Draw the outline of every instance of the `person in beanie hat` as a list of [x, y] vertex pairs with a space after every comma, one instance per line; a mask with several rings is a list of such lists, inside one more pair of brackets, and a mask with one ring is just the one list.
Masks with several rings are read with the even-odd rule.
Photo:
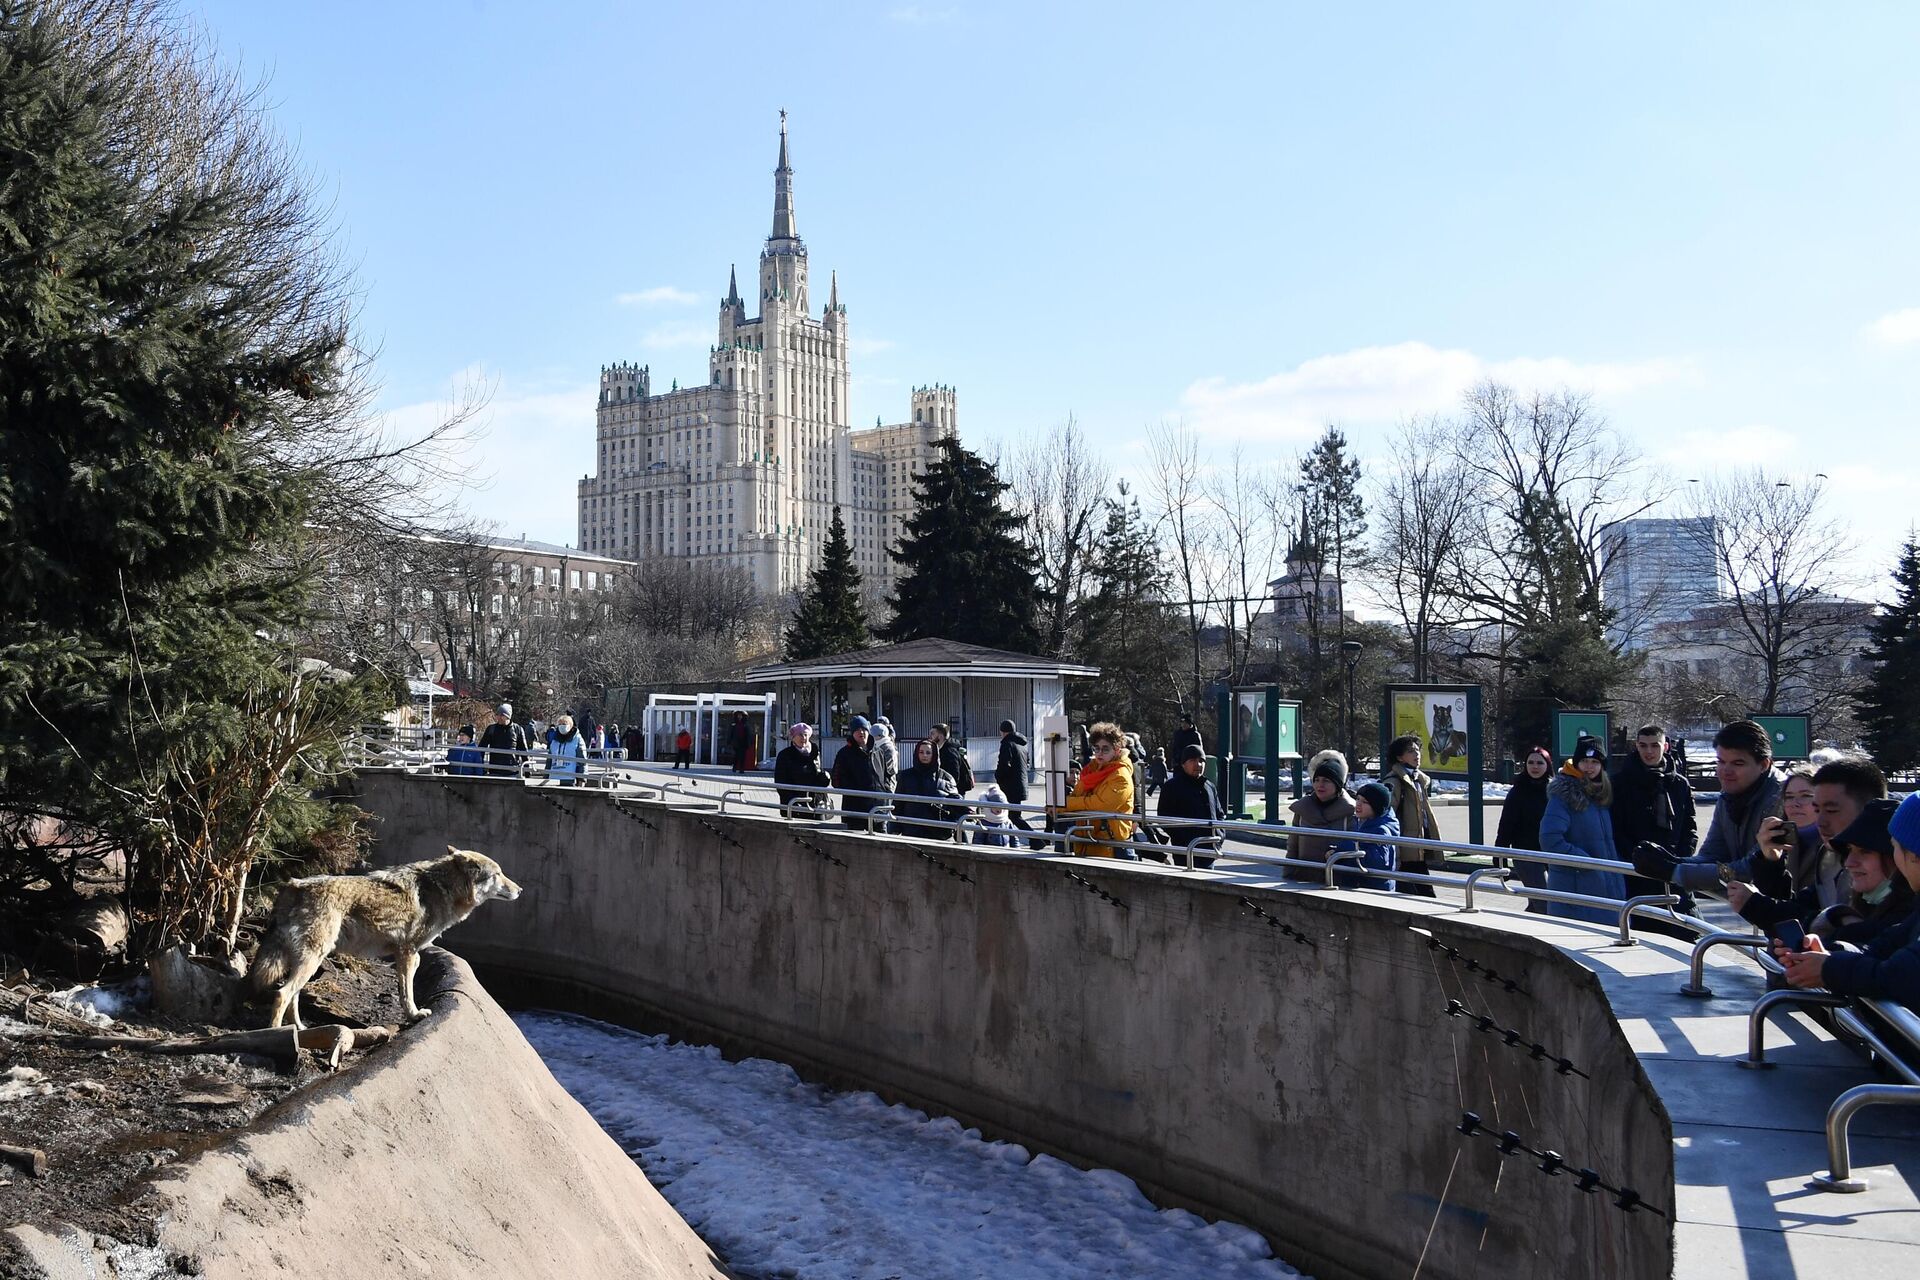
[[496, 775], [519, 775], [522, 768], [521, 762], [530, 748], [530, 740], [524, 727], [512, 720], [513, 709], [510, 703], [502, 702], [494, 709], [493, 722], [482, 733], [477, 745], [489, 752], [486, 762], [487, 772]]
[[1190, 746], [1202, 748], [1204, 753], [1204, 742], [1200, 732], [1195, 726], [1191, 713], [1183, 712], [1180, 717], [1181, 727], [1173, 733], [1168, 744], [1168, 751], [1176, 766], [1184, 759], [1184, 751]]
[[[1362, 856], [1362, 867], [1375, 872], [1391, 872], [1397, 869], [1399, 852], [1397, 846], [1379, 841], [1366, 841], [1365, 835], [1397, 837], [1401, 834], [1388, 789], [1381, 783], [1370, 780], [1353, 792], [1356, 810], [1353, 828], [1354, 838], [1336, 845], [1335, 852], [1359, 851]], [[1335, 886], [1343, 888], [1369, 888], [1394, 892], [1396, 884], [1393, 880], [1371, 877], [1358, 870], [1342, 869], [1335, 870]]]
[[[1420, 769], [1422, 749], [1420, 739], [1412, 735], [1403, 735], [1389, 743], [1383, 780], [1392, 798], [1392, 806], [1402, 834], [1409, 837], [1437, 840], [1441, 836], [1430, 803], [1432, 781]], [[1398, 859], [1399, 868], [1417, 874], [1436, 875], [1442, 868], [1445, 857], [1438, 851], [1407, 849], [1402, 851]], [[1432, 885], [1398, 882], [1398, 891], [1414, 896], [1434, 897]]]
[[[832, 769], [832, 786], [847, 791], [878, 792], [886, 789], [873, 750], [871, 724], [864, 716], [856, 715], [850, 719], [846, 743], [838, 750]], [[876, 822], [867, 816], [881, 801], [870, 795], [845, 795], [840, 798], [844, 824], [849, 830], [885, 832], [885, 822]]]
[[[1788, 985], [1803, 989], [1823, 987], [1834, 994], [1894, 1000], [1912, 1010], [1920, 1010], [1920, 911], [1915, 911], [1877, 935], [1860, 951], [1836, 943], [1831, 948], [1816, 935], [1808, 937], [1805, 951], [1795, 953], [1776, 943], [1774, 952], [1785, 966]], [[1894, 810], [1887, 824], [1896, 869], [1910, 889], [1920, 893], [1920, 834], [1920, 792], [1906, 797]]]
[[[1309, 761], [1310, 791], [1290, 805], [1291, 826], [1339, 832], [1350, 831], [1355, 814], [1355, 806], [1345, 787], [1349, 772], [1346, 759], [1340, 752], [1329, 749], [1318, 753]], [[1288, 854], [1290, 858], [1324, 864], [1328, 854], [1341, 843], [1336, 836], [1293, 835], [1288, 838]], [[1311, 869], [1291, 867], [1283, 869], [1283, 879], [1313, 882], [1321, 877]]]
[[[1219, 833], [1209, 825], [1226, 817], [1216, 789], [1205, 776], [1206, 756], [1202, 745], [1188, 744], [1180, 753], [1179, 767], [1169, 774], [1159, 793], [1157, 811], [1162, 819], [1194, 819], [1194, 823], [1169, 823], [1166, 829], [1173, 844], [1188, 848], [1197, 840]], [[1210, 867], [1215, 860], [1211, 857], [1197, 857], [1193, 863], [1198, 867]]]
[[[1541, 823], [1540, 840], [1542, 851], [1596, 859], [1617, 860], [1610, 809], [1612, 802], [1611, 782], [1605, 770], [1605, 749], [1598, 740], [1583, 734], [1577, 741], [1575, 751], [1548, 787], [1548, 803]], [[1549, 866], [1547, 880], [1550, 890], [1625, 901], [1626, 893], [1624, 876], [1616, 871], [1599, 868]], [[1611, 925], [1617, 914], [1602, 907], [1550, 902], [1547, 914]]]
[[1899, 805], [1888, 798], [1869, 801], [1855, 821], [1837, 836], [1832, 845], [1842, 853], [1850, 891], [1847, 901], [1833, 905], [1818, 914], [1807, 930], [1831, 947], [1836, 941], [1862, 947], [1914, 910], [1914, 894], [1894, 865], [1893, 841], [1888, 825]]

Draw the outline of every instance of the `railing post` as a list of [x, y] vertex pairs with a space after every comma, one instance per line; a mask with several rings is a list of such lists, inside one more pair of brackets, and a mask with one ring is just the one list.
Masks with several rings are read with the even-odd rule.
[[1335, 885], [1335, 869], [1341, 862], [1352, 861], [1359, 867], [1364, 867], [1364, 853], [1358, 850], [1331, 852], [1327, 857], [1324, 870], [1325, 886], [1332, 889]]
[[1713, 998], [1714, 993], [1704, 982], [1705, 959], [1707, 951], [1716, 946], [1722, 946], [1747, 949], [1764, 949], [1770, 941], [1765, 935], [1739, 934], [1722, 931], [1708, 934], [1696, 940], [1691, 952], [1689, 982], [1678, 990], [1682, 996], [1701, 999]]
[[1766, 1018], [1769, 1013], [1782, 1005], [1792, 1004], [1831, 1007], [1845, 1005], [1848, 998], [1827, 992], [1789, 989], [1769, 992], [1756, 1001], [1749, 1014], [1749, 1042], [1747, 1056], [1738, 1065], [1748, 1069], [1770, 1069], [1775, 1065], [1764, 1060], [1764, 1043]]
[[1623, 947], [1637, 945], [1637, 940], [1631, 937], [1630, 930], [1631, 918], [1637, 908], [1645, 906], [1671, 906], [1677, 904], [1680, 900], [1677, 896], [1670, 894], [1647, 895], [1630, 898], [1623, 904], [1619, 916], [1619, 934], [1613, 945]]
[[1827, 1113], [1826, 1132], [1829, 1155], [1829, 1173], [1812, 1177], [1811, 1183], [1822, 1190], [1840, 1193], [1860, 1193], [1870, 1188], [1869, 1180], [1852, 1176], [1849, 1126], [1854, 1115], [1867, 1106], [1896, 1104], [1907, 1105], [1920, 1104], [1920, 1088], [1909, 1085], [1865, 1084], [1847, 1090], [1837, 1097]]
[[1504, 882], [1511, 878], [1511, 869], [1503, 867], [1487, 867], [1475, 870], [1468, 875], [1464, 890], [1464, 903], [1460, 914], [1476, 913], [1478, 909], [1475, 905], [1475, 890], [1481, 878], [1492, 878]]

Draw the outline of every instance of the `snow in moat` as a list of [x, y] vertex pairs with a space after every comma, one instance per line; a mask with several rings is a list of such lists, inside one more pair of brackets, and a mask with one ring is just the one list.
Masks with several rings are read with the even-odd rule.
[[1014, 1144], [987, 1141], [953, 1120], [887, 1104], [871, 1093], [837, 1093], [802, 1081], [788, 1066], [761, 1059], [728, 1063], [716, 1049], [680, 1044], [576, 1017], [537, 1012], [515, 1015], [518, 1025], [562, 1084], [635, 1159], [676, 1210], [743, 1276], [827, 1280], [978, 1280], [1069, 1280], [1074, 1277], [1291, 1277], [1301, 1273], [1273, 1258], [1262, 1237], [1251, 1229], [1153, 1205], [1129, 1178], [1109, 1170], [1084, 1171]]

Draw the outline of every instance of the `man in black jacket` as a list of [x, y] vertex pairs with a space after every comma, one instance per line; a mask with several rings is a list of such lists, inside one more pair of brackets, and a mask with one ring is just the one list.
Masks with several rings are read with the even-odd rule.
[[[1645, 841], [1657, 845], [1675, 860], [1693, 857], [1697, 836], [1697, 821], [1691, 786], [1667, 758], [1665, 731], [1657, 724], [1647, 724], [1637, 731], [1632, 754], [1621, 761], [1612, 774], [1613, 801], [1611, 815], [1615, 847], [1624, 857]], [[1637, 875], [1625, 876], [1628, 897], [1667, 893], [1664, 882]], [[1694, 936], [1674, 925], [1655, 929], [1656, 922], [1639, 921], [1635, 925], [1687, 937]], [[1695, 908], [1690, 894], [1682, 893], [1676, 911], [1691, 914]]]
[[[1000, 723], [1000, 748], [993, 778], [1011, 804], [1024, 804], [1028, 797], [1029, 758], [1027, 749], [1028, 739], [1017, 733], [1015, 724], [1009, 719]], [[1020, 830], [1031, 833], [1034, 829], [1027, 821], [1024, 814], [1016, 810], [1009, 810], [1008, 816], [1012, 824]]]
[[1204, 756], [1204, 744], [1200, 731], [1196, 728], [1191, 714], [1183, 712], [1181, 716], [1181, 727], [1173, 733], [1168, 743], [1168, 756], [1177, 769], [1186, 749], [1188, 746], [1202, 747]]
[[803, 722], [792, 724], [789, 733], [789, 745], [783, 748], [776, 757], [774, 772], [778, 798], [785, 816], [795, 816], [796, 809], [818, 811], [825, 808], [827, 797], [819, 792], [794, 789], [805, 787], [830, 788], [832, 780], [820, 763], [820, 748], [813, 742], [811, 726]]
[[936, 723], [929, 730], [929, 738], [936, 748], [938, 766], [953, 776], [963, 798], [974, 788], [975, 779], [964, 745], [952, 739], [950, 727], [944, 723]]
[[512, 720], [512, 705], [504, 702], [496, 706], [492, 723], [484, 731], [477, 745], [490, 751], [487, 760], [487, 773], [494, 775], [520, 775], [522, 762], [529, 747], [529, 739], [523, 726]]
[[[832, 785], [840, 790], [872, 793], [886, 790], [878, 765], [874, 758], [870, 722], [863, 716], [856, 715], [851, 718], [846, 743], [839, 749], [832, 767]], [[870, 819], [867, 814], [883, 801], [872, 796], [842, 795], [841, 802], [844, 825], [851, 830], [885, 833], [885, 821]]]
[[[1178, 768], [1171, 773], [1159, 793], [1158, 813], [1161, 818], [1190, 818], [1212, 823], [1224, 819], [1224, 811], [1213, 783], [1205, 777], [1206, 756], [1199, 744], [1189, 744], [1182, 752]], [[1166, 831], [1176, 845], [1189, 846], [1196, 840], [1218, 833], [1210, 826], [1169, 823]], [[1194, 857], [1194, 866], [1210, 867], [1215, 859], [1211, 857]]]

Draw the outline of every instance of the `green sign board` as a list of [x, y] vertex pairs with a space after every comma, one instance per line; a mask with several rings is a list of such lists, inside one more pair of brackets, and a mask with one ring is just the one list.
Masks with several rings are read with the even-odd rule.
[[1555, 710], [1553, 714], [1553, 750], [1556, 763], [1571, 757], [1581, 735], [1593, 737], [1603, 744], [1603, 749], [1610, 750], [1611, 713], [1603, 710]]
[[1773, 758], [1777, 761], [1805, 760], [1811, 753], [1811, 731], [1810, 716], [1803, 714], [1775, 714], [1771, 715], [1755, 715], [1751, 718], [1766, 731], [1772, 744]]
[[1252, 762], [1288, 760], [1299, 757], [1300, 703], [1293, 701], [1282, 701], [1277, 698], [1277, 689], [1260, 687], [1234, 689], [1232, 754], [1241, 761]]

